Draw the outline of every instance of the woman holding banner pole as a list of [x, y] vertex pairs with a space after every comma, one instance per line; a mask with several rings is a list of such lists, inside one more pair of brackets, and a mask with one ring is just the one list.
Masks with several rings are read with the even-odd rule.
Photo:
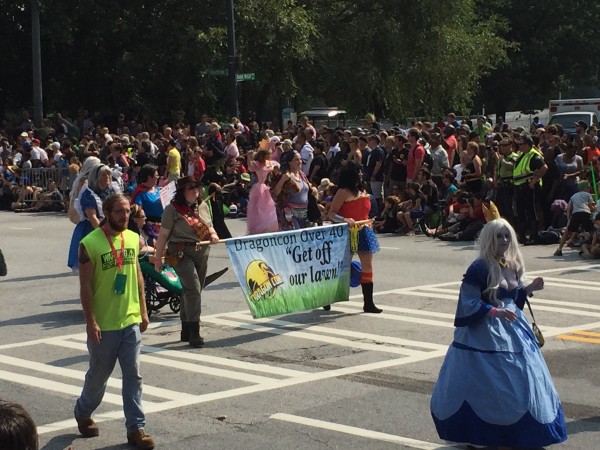
[[[362, 269], [360, 282], [362, 289], [364, 302], [363, 311], [369, 313], [381, 313], [382, 309], [376, 307], [373, 300], [373, 254], [381, 249], [370, 223], [363, 223], [369, 219], [369, 212], [371, 208], [370, 198], [363, 183], [361, 170], [355, 162], [351, 161], [341, 170], [338, 184], [339, 188], [332, 201], [329, 213], [329, 219], [338, 223], [349, 223], [351, 239], [351, 251], [358, 254]], [[355, 222], [364, 222], [359, 225]]]
[[175, 196], [170, 204], [166, 206], [162, 218], [160, 231], [155, 245], [156, 251], [155, 268], [159, 273], [162, 269], [162, 258], [166, 246], [168, 263], [172, 266], [179, 277], [183, 288], [183, 300], [181, 305], [180, 316], [182, 324], [181, 335], [181, 342], [188, 342], [193, 347], [200, 347], [204, 344], [204, 340], [200, 335], [201, 293], [205, 282], [209, 253], [209, 245], [200, 245], [200, 242], [209, 240], [211, 244], [219, 243], [219, 238], [213, 226], [207, 204], [200, 199], [200, 185], [191, 175], [177, 179]]

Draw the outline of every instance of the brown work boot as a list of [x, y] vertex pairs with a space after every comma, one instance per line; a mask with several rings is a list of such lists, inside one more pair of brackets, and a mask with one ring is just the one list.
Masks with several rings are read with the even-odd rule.
[[145, 434], [144, 429], [138, 429], [132, 432], [127, 433], [127, 442], [129, 446], [134, 446], [138, 449], [146, 450], [150, 450], [155, 448], [155, 442], [153, 438], [149, 435]]
[[99, 436], [99, 429], [96, 423], [89, 417], [76, 417], [75, 418], [77, 422], [79, 431], [85, 439], [86, 438], [95, 437]]

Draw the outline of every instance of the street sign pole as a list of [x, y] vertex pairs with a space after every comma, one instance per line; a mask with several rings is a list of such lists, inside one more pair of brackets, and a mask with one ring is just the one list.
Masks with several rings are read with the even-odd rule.
[[227, 19], [228, 41], [229, 58], [228, 69], [230, 104], [230, 113], [232, 116], [239, 117], [239, 113], [237, 89], [237, 82], [236, 75], [237, 69], [236, 54], [235, 33], [234, 10], [234, 0], [226, 0], [227, 8]]
[[36, 127], [41, 127], [41, 123], [43, 116], [42, 78], [41, 59], [40, 29], [39, 12], [39, 0], [31, 0], [32, 39], [32, 61], [33, 71], [32, 75], [33, 83], [33, 95], [34, 117], [34, 123]]

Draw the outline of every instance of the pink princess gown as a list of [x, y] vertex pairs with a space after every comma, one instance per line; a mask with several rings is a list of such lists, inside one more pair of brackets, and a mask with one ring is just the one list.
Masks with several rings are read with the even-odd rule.
[[250, 235], [279, 231], [278, 221], [276, 212], [275, 203], [271, 195], [269, 186], [265, 184], [265, 180], [272, 169], [280, 165], [274, 161], [269, 161], [269, 165], [253, 162], [250, 168], [256, 173], [258, 180], [252, 188], [249, 195], [249, 200], [247, 210], [247, 234]]

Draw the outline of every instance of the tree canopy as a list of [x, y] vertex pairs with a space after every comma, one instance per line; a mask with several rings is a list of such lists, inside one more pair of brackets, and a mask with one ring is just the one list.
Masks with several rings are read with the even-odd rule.
[[[339, 106], [357, 115], [370, 111], [391, 118], [443, 115], [450, 110], [467, 114], [485, 104], [488, 112], [541, 107], [550, 99], [598, 86], [599, 62], [595, 59], [600, 43], [594, 36], [593, 20], [600, 12], [600, 3], [571, 0], [536, 2], [529, 0], [454, 0], [450, 5], [433, 0], [246, 0], [236, 2], [236, 47], [241, 57], [241, 72], [255, 72], [256, 80], [239, 83], [240, 108], [243, 116], [255, 111], [260, 118], [273, 118], [288, 101], [301, 108], [320, 105]], [[83, 105], [91, 111], [144, 113], [156, 117], [168, 117], [173, 110], [184, 109], [193, 117], [202, 111], [227, 114], [227, 78], [215, 75], [217, 70], [227, 68], [227, 30], [225, 4], [222, 0], [132, 0], [126, 3], [115, 0], [40, 0], [44, 111], [74, 110]], [[31, 22], [29, 1], [0, 0], [0, 38], [6, 46], [0, 57], [4, 71], [0, 82], [0, 108], [4, 114], [32, 105]]]

